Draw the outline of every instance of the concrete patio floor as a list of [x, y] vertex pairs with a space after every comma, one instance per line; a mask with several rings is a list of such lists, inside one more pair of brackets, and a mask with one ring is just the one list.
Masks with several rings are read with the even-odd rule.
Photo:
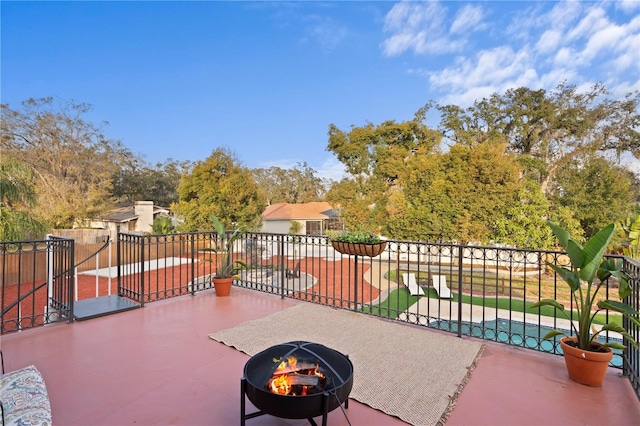
[[[220, 298], [212, 290], [148, 304], [144, 308], [70, 324], [58, 324], [1, 336], [6, 369], [10, 371], [34, 363], [45, 378], [51, 402], [54, 425], [236, 425], [240, 423], [240, 378], [249, 356], [208, 338], [208, 334], [262, 317], [302, 302], [234, 287], [230, 297]], [[619, 377], [618, 370], [610, 369], [602, 388], [591, 388], [572, 382], [568, 377], [561, 357], [485, 341], [486, 347], [448, 420], [446, 425], [639, 425], [640, 403], [625, 378]], [[345, 416], [339, 408], [329, 414], [329, 425], [400, 425], [406, 423], [352, 400]], [[308, 420], [291, 420], [262, 416], [247, 420], [247, 425], [306, 425]], [[425, 328], [424, 333], [437, 332]]]

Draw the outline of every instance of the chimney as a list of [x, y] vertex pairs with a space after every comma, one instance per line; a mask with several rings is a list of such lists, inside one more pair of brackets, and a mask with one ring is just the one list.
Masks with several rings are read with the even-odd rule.
[[135, 230], [139, 232], [151, 232], [154, 218], [153, 215], [153, 201], [136, 201], [135, 206], [134, 213], [138, 217], [137, 220]]

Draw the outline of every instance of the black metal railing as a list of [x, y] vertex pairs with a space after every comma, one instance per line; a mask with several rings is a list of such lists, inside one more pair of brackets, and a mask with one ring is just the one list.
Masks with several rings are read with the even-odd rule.
[[145, 303], [186, 294], [194, 294], [199, 291], [213, 288], [211, 278], [215, 272], [215, 255], [212, 250], [217, 244], [217, 237], [215, 233], [191, 233], [160, 235], [141, 235], [119, 233], [118, 237], [117, 252], [117, 263], [118, 295], [128, 298], [144, 306]]
[[[553, 354], [560, 354], [559, 340], [544, 340], [544, 335], [551, 329], [561, 329], [572, 334], [570, 322], [552, 309], [531, 309], [529, 305], [543, 298], [555, 298], [570, 310], [575, 309], [568, 286], [546, 264], [568, 265], [568, 257], [563, 252], [523, 250], [506, 247], [491, 247], [389, 240], [383, 252], [375, 257], [342, 254], [336, 251], [325, 236], [247, 233], [232, 246], [232, 256], [248, 263], [248, 269], [240, 272], [234, 286], [353, 311], [397, 321]], [[118, 234], [117, 265], [118, 294], [141, 304], [210, 289], [216, 270], [214, 249], [218, 246], [217, 234], [209, 232], [157, 235]], [[627, 344], [627, 350], [615, 352], [611, 365], [622, 370], [638, 394], [640, 351]], [[626, 302], [638, 310], [640, 303], [640, 267], [637, 261], [620, 257], [635, 289]], [[611, 278], [600, 293], [603, 298], [617, 298], [617, 282]], [[624, 322], [625, 327], [638, 341], [639, 331], [632, 323]], [[612, 332], [605, 332], [601, 338], [608, 341], [623, 338]], [[56, 301], [67, 292], [59, 286], [51, 300]], [[606, 313], [599, 321], [617, 320], [614, 313]], [[42, 264], [34, 263], [31, 268], [38, 269]]]
[[74, 240], [51, 236], [47, 240], [35, 241], [0, 242], [0, 268], [2, 304], [0, 334], [11, 332], [62, 321], [73, 322], [74, 268]]
[[[627, 347], [624, 353], [622, 367], [624, 376], [628, 377], [633, 388], [640, 399], [640, 351], [634, 348], [630, 345], [626, 345]], [[625, 301], [626, 303], [640, 313], [640, 262], [629, 258], [625, 257], [623, 261], [623, 270], [632, 278], [630, 283], [634, 291]], [[636, 342], [640, 342], [640, 328], [633, 323], [625, 319], [623, 326], [629, 333], [633, 337]]]

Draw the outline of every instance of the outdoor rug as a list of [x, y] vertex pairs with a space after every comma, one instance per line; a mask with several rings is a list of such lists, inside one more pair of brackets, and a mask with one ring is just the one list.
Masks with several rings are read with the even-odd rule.
[[308, 341], [322, 344], [349, 356], [354, 366], [354, 383], [350, 398], [414, 425], [433, 425], [444, 424], [485, 345], [451, 336], [447, 336], [418, 327], [395, 323], [362, 314], [309, 303], [303, 303], [261, 319], [246, 322], [233, 328], [213, 333], [209, 337], [252, 356], [268, 347], [292, 341]]

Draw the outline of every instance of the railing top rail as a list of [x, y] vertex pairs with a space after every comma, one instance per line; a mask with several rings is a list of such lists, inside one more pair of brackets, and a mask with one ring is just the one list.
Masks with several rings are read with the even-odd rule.
[[107, 240], [102, 247], [100, 247], [97, 251], [86, 257], [86, 258], [79, 262], [73, 266], [77, 267], [90, 260], [95, 257], [104, 250], [110, 246], [111, 241], [112, 240], [108, 239]]

